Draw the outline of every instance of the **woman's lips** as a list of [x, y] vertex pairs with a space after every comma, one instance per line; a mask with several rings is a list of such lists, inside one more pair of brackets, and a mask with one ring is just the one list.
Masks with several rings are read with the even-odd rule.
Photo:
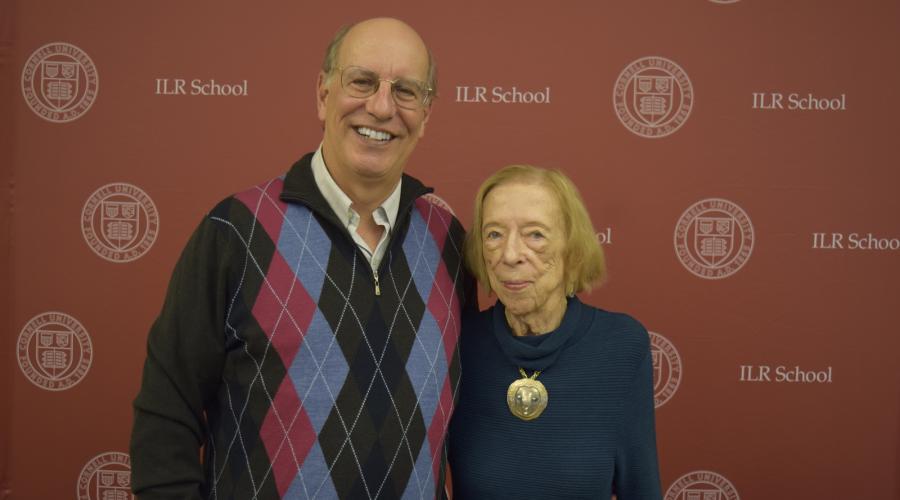
[[531, 283], [528, 281], [520, 281], [510, 280], [508, 281], [502, 281], [503, 286], [507, 289], [513, 291], [518, 291], [522, 290], [527, 287]]

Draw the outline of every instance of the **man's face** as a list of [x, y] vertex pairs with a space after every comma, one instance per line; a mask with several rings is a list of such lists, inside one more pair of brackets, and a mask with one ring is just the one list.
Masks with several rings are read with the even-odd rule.
[[341, 68], [353, 66], [365, 68], [388, 80], [403, 78], [426, 82], [428, 72], [428, 60], [427, 49], [416, 33], [397, 20], [377, 19], [359, 23], [347, 34], [340, 48], [335, 69], [331, 75], [320, 74], [318, 84], [318, 116], [324, 123], [324, 156], [329, 170], [339, 185], [382, 180], [396, 182], [424, 130], [430, 111], [428, 107], [412, 110], [398, 107], [391, 94], [391, 85], [383, 80], [375, 94], [365, 98], [351, 97], [341, 86]]

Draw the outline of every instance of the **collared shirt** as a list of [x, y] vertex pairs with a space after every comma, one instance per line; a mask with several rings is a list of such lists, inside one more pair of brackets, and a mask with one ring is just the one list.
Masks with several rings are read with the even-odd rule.
[[379, 265], [386, 252], [388, 239], [396, 221], [399, 208], [401, 185], [400, 181], [390, 195], [373, 212], [374, 221], [384, 229], [382, 235], [373, 252], [357, 232], [360, 220], [359, 214], [351, 207], [352, 201], [348, 195], [338, 186], [327, 169], [320, 145], [313, 157], [311, 163], [313, 175], [318, 188], [333, 211], [348, 230], [353, 239], [376, 273]]

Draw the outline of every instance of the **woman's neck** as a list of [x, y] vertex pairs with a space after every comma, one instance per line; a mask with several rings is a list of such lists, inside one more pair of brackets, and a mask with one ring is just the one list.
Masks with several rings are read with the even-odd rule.
[[512, 332], [515, 336], [530, 336], [548, 333], [556, 329], [561, 323], [566, 311], [567, 305], [566, 297], [562, 296], [551, 300], [544, 304], [540, 309], [524, 315], [514, 315], [509, 308], [505, 308], [505, 316], [508, 324]]

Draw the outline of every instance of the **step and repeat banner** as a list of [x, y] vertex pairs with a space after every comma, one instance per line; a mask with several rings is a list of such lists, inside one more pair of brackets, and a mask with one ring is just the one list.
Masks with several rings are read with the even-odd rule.
[[425, 135], [407, 168], [469, 225], [475, 189], [488, 174], [512, 162], [559, 168], [573, 178], [584, 197], [608, 257], [611, 278], [583, 300], [596, 306], [631, 313], [651, 331], [662, 486], [666, 500], [900, 498], [900, 340], [897, 311], [900, 307], [900, 156], [896, 136], [900, 4], [894, 2], [658, 1], [438, 3], [405, 1], [365, 2], [82, 2], [5, 0], [3, 8], [3, 158], [8, 187], [4, 230], [11, 238], [4, 295], [8, 313], [4, 397], [2, 490], [12, 499], [130, 498], [129, 434], [149, 327], [158, 313], [173, 265], [193, 229], [217, 200], [285, 172], [298, 157], [317, 148], [323, 132], [315, 110], [315, 82], [327, 42], [341, 24], [381, 15], [401, 17], [421, 33], [438, 60], [440, 91]]

